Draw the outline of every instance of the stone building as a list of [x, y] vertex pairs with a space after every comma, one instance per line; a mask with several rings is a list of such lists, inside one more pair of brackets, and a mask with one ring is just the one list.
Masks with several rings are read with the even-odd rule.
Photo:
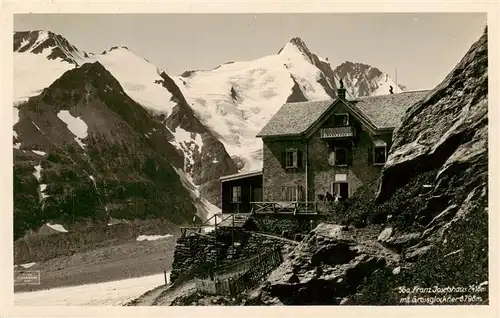
[[[345, 89], [341, 88], [338, 92], [338, 98], [333, 100], [299, 102], [284, 104], [256, 136], [263, 139], [262, 202], [313, 202], [322, 201], [326, 198], [344, 200], [352, 196], [361, 185], [379, 177], [381, 170], [385, 163], [391, 145], [393, 130], [398, 126], [407, 109], [426, 95], [429, 91], [418, 91], [357, 98], [350, 100], [346, 99]], [[226, 196], [222, 195], [223, 199], [232, 192], [227, 192]]]

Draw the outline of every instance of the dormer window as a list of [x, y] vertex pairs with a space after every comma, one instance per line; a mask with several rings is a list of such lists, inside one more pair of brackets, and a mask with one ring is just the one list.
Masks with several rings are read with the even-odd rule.
[[343, 114], [334, 114], [334, 125], [338, 127], [344, 126], [348, 126], [349, 124], [349, 114], [345, 113], [341, 113]]

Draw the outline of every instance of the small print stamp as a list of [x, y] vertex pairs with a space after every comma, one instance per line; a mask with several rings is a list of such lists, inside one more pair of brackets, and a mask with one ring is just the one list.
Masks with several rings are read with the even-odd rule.
[[15, 271], [14, 274], [14, 284], [17, 285], [40, 285], [41, 282], [40, 277], [40, 271], [28, 271], [22, 270], [24, 271]]

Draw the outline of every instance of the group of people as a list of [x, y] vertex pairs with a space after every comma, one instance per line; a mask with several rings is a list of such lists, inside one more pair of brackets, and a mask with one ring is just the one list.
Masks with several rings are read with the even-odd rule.
[[318, 195], [318, 199], [321, 201], [325, 202], [339, 202], [341, 198], [341, 197], [338, 193], [334, 193], [333, 195], [329, 192], [327, 190], [326, 195]]

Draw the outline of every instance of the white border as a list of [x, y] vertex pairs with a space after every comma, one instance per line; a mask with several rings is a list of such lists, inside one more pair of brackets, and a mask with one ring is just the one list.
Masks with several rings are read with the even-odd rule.
[[[244, 13], [357, 12], [488, 12], [489, 56], [489, 112], [490, 162], [497, 163], [496, 141], [499, 135], [495, 124], [498, 112], [498, 73], [499, 67], [498, 34], [499, 8], [498, 1], [427, 1], [413, 2], [391, 1], [369, 1], [331, 2], [309, 1], [235, 1], [161, 2], [157, 1], [143, 2], [110, 0], [106, 3], [95, 1], [78, 2], [72, 1], [6, 2], [2, 3], [0, 21], [2, 37], [1, 42], [2, 71], [0, 95], [2, 99], [1, 145], [3, 149], [12, 149], [11, 119], [13, 64], [12, 43], [13, 13]], [[299, 307], [146, 307], [27, 307], [13, 306], [13, 291], [12, 210], [12, 151], [4, 151], [0, 192], [3, 211], [1, 236], [2, 250], [0, 258], [1, 272], [0, 316], [11, 317], [17, 316], [36, 317], [72, 317], [107, 316], [114, 317], [147, 316], [168, 317], [175, 316], [185, 317], [198, 316], [217, 317], [224, 315], [231, 317], [281, 316], [296, 317], [409, 317], [431, 316], [474, 317], [498, 317], [498, 288], [498, 215], [497, 202], [493, 198], [496, 188], [497, 165], [490, 165], [490, 206], [489, 210], [490, 224], [490, 305], [477, 307], [451, 306], [426, 307], [420, 306], [398, 307], [380, 307], [376, 306], [356, 307], [319, 307], [315, 306]]]

